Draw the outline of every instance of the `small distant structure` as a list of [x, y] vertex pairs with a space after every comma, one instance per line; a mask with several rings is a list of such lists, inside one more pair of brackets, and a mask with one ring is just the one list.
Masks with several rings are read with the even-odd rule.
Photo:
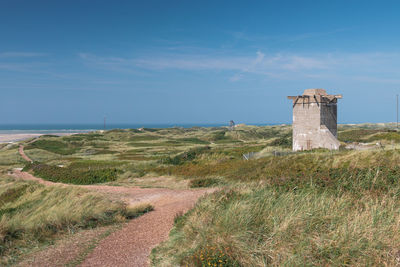
[[230, 130], [234, 130], [235, 126], [235, 122], [232, 120], [230, 120], [229, 125], [230, 125], [229, 128]]
[[289, 96], [286, 98], [293, 100], [293, 151], [305, 150], [309, 150], [317, 148], [326, 148], [331, 150], [335, 150], [339, 149], [340, 143], [337, 138], [337, 100], [342, 98], [342, 95], [328, 95], [324, 89], [306, 89], [302, 95], [294, 96]]

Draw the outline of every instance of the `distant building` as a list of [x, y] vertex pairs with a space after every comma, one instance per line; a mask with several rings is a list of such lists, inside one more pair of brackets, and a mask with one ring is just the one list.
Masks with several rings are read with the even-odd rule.
[[341, 99], [343, 95], [328, 95], [324, 89], [306, 89], [302, 95], [296, 96], [288, 96], [288, 99], [293, 100], [293, 151], [308, 150], [316, 148], [339, 149], [340, 144], [337, 138], [337, 99]]

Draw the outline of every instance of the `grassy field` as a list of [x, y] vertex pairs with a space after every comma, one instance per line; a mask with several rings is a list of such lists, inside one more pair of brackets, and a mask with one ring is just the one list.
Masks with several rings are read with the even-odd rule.
[[[291, 153], [291, 127], [283, 125], [258, 127], [254, 126], [241, 126], [232, 131], [224, 127], [205, 128], [127, 129], [60, 137], [43, 136], [26, 145], [25, 152], [35, 163], [26, 165], [18, 155], [16, 146], [0, 147], [0, 196], [13, 196], [0, 207], [0, 236], [2, 257], [10, 261], [26, 247], [52, 239], [57, 233], [77, 229], [115, 223], [140, 214], [137, 210], [130, 211], [123, 203], [74, 187], [47, 187], [25, 182], [18, 182], [7, 176], [7, 172], [16, 167], [23, 167], [28, 171], [47, 180], [72, 184], [105, 184], [117, 186], [165, 187], [176, 188], [220, 187], [220, 191], [203, 198], [188, 214], [177, 216], [169, 240], [161, 244], [153, 250], [151, 257], [153, 266], [215, 266], [318, 265], [400, 265], [399, 229], [400, 213], [400, 135], [392, 124], [339, 125], [339, 139], [342, 144], [340, 151], [317, 150]], [[351, 142], [380, 143], [379, 149], [363, 151], [347, 150], [342, 147]], [[243, 154], [252, 155], [251, 159], [245, 161]]]

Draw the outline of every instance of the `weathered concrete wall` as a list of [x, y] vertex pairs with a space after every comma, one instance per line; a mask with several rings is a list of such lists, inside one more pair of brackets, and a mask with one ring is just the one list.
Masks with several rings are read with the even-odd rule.
[[[302, 96], [288, 97], [293, 100], [293, 151], [304, 150], [308, 150], [318, 148], [339, 149], [340, 142], [337, 139], [337, 101], [336, 96], [331, 96], [326, 94], [325, 90], [321, 89], [307, 89]], [[338, 95], [337, 97], [342, 97]]]
[[312, 149], [316, 145], [314, 139], [318, 132], [320, 128], [320, 109], [316, 103], [305, 104], [301, 103], [297, 103], [293, 109], [293, 150], [303, 150]]
[[325, 125], [331, 132], [336, 138], [337, 136], [337, 104], [335, 100], [334, 102], [330, 103], [321, 103], [321, 125]]

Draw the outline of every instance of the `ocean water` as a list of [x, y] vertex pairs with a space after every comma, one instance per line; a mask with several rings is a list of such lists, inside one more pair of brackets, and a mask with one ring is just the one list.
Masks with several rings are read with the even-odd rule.
[[[104, 130], [104, 124], [0, 124], [0, 134], [7, 134], [30, 133], [37, 133], [48, 134], [55, 133], [86, 132], [98, 130]], [[198, 127], [214, 127], [229, 126], [229, 123], [214, 123], [194, 124], [196, 123], [176, 124], [125, 124], [106, 124], [106, 130], [117, 129], [125, 129], [142, 128], [140, 127], [149, 128], [162, 128], [181, 127], [185, 128]], [[256, 125], [260, 126], [267, 125], [277, 125], [275, 124], [269, 124], [253, 123], [249, 125]]]

